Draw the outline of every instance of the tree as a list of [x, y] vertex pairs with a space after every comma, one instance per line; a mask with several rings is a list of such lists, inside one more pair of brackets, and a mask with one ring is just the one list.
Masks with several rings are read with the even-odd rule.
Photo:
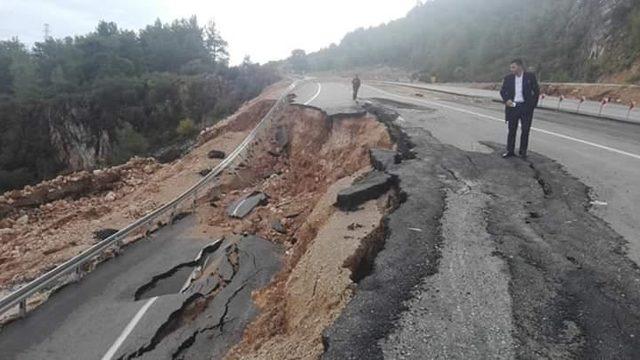
[[307, 56], [305, 51], [301, 49], [296, 49], [292, 51], [291, 55], [288, 60], [288, 62], [295, 73], [303, 73], [308, 70], [308, 65]]
[[228, 63], [229, 55], [227, 49], [228, 44], [221, 36], [217, 29], [216, 24], [214, 20], [210, 20], [207, 24], [204, 29], [206, 46], [214, 64], [222, 64], [226, 65]]
[[13, 92], [18, 99], [34, 99], [38, 97], [40, 93], [40, 89], [38, 85], [37, 68], [35, 63], [26, 51], [18, 51], [13, 54], [10, 67], [9, 69], [12, 80], [12, 86]]
[[251, 62], [249, 58], [240, 66], [229, 67], [226, 43], [217, 31], [213, 22], [202, 28], [194, 17], [166, 23], [158, 21], [137, 32], [121, 29], [115, 23], [101, 22], [88, 34], [60, 39], [49, 37], [35, 44], [30, 52], [19, 40], [0, 41], [0, 191], [16, 188], [54, 176], [71, 165], [69, 155], [77, 150], [95, 152], [98, 163], [108, 165], [124, 162], [134, 155], [144, 155], [183, 141], [197, 133], [199, 127], [211, 124], [235, 111], [240, 105], [254, 97], [278, 78], [273, 69]]
[[245, 67], [249, 66], [254, 65], [254, 64], [251, 59], [250, 55], [245, 55], [242, 62], [241, 66]]
[[180, 121], [176, 129], [177, 134], [182, 137], [184, 138], [188, 138], [193, 136], [198, 133], [198, 129], [195, 123], [192, 119], [188, 118], [187, 118]]

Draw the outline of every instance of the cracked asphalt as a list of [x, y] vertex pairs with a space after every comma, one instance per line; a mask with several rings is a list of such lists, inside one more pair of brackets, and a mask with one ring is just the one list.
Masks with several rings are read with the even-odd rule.
[[[640, 359], [640, 272], [637, 265], [640, 252], [640, 188], [636, 185], [640, 174], [638, 159], [603, 149], [608, 147], [640, 155], [640, 126], [539, 110], [533, 125], [542, 130], [532, 133], [533, 153], [528, 160], [499, 158], [504, 145], [505, 129], [499, 105], [481, 100], [424, 92], [420, 98], [403, 89], [364, 87], [361, 102], [368, 100], [383, 114], [399, 113], [391, 121], [407, 135], [417, 156], [392, 171], [399, 176], [401, 190], [407, 194], [407, 201], [388, 217], [389, 233], [383, 250], [378, 254], [372, 273], [358, 283], [355, 296], [337, 321], [324, 333], [325, 359], [522, 359], [539, 358], [562, 359]], [[345, 96], [346, 83], [323, 81], [324, 92], [311, 104], [321, 107], [337, 96]]]
[[152, 238], [139, 241], [128, 246], [121, 255], [102, 264], [94, 271], [85, 276], [81, 281], [62, 288], [47, 301], [24, 318], [9, 324], [0, 330], [0, 359], [101, 359], [142, 305], [134, 300], [134, 295], [141, 285], [145, 284], [154, 276], [167, 270], [174, 265], [193, 260], [201, 248], [209, 244], [215, 239], [187, 237], [181, 234], [195, 224], [195, 217], [189, 216], [171, 226], [165, 227], [153, 234]]
[[[531, 155], [528, 160], [499, 158], [506, 131], [499, 105], [483, 100], [422, 91], [420, 98], [407, 88], [362, 86], [359, 105], [350, 100], [350, 85], [347, 81], [315, 80], [298, 90], [298, 101], [324, 109], [330, 114], [362, 111], [364, 101], [372, 101], [365, 107], [386, 122], [404, 160], [387, 171], [398, 177], [405, 201], [386, 219], [388, 234], [370, 272], [358, 278], [354, 297], [335, 323], [324, 332], [325, 359], [640, 359], [640, 176], [640, 160], [604, 149], [602, 146], [640, 155], [640, 126], [547, 111], [537, 111], [531, 142]], [[197, 239], [181, 236], [194, 220], [188, 217], [174, 226], [160, 230], [152, 239], [133, 244], [120, 256], [105, 263], [78, 283], [63, 288], [39, 309], [0, 330], [0, 357], [10, 359], [100, 359], [142, 305], [132, 300], [141, 287], [179, 264], [192, 261], [196, 253], [215, 239]], [[279, 249], [260, 239], [250, 237], [234, 245], [226, 242], [218, 271], [221, 281], [195, 284], [188, 293], [172, 293], [188, 271], [178, 271], [141, 293], [143, 297], [161, 295], [113, 358], [185, 359], [220, 358], [255, 313], [250, 297], [251, 290], [265, 285], [279, 266]], [[196, 308], [203, 316], [192, 316]]]

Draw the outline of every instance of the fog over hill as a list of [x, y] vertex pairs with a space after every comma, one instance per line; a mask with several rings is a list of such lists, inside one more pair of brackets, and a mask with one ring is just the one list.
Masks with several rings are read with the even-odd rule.
[[543, 80], [558, 81], [598, 81], [639, 82], [640, 76], [637, 61], [640, 44], [640, 3], [633, 0], [600, 0], [586, 1], [564, 0], [485, 0], [434, 0], [419, 4], [405, 17], [377, 27], [356, 30], [346, 35], [341, 42], [308, 56], [309, 67], [314, 70], [344, 69], [365, 66], [383, 65], [404, 68], [429, 78], [432, 74], [445, 81], [494, 81], [501, 76], [512, 57], [522, 57], [539, 72]]

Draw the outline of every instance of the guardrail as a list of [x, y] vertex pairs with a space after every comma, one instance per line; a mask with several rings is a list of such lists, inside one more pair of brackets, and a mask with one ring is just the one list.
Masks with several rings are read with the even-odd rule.
[[146, 236], [154, 221], [165, 215], [170, 214], [169, 218], [172, 220], [179, 206], [191, 199], [194, 210], [199, 192], [212, 183], [215, 178], [245, 152], [251, 142], [255, 140], [259, 132], [265, 129], [274, 116], [285, 107], [288, 101], [288, 96], [298, 85], [301, 81], [295, 81], [286, 90], [268, 112], [235, 150], [231, 153], [200, 181], [171, 201], [146, 215], [107, 238], [103, 240], [76, 256], [37, 278], [26, 285], [8, 295], [0, 300], [0, 317], [13, 307], [18, 306], [18, 316], [24, 316], [27, 311], [27, 301], [29, 297], [48, 287], [52, 286], [55, 282], [65, 276], [75, 274], [80, 277], [82, 273], [81, 267], [103, 253], [114, 245], [119, 248], [127, 237], [138, 230], [145, 229]]

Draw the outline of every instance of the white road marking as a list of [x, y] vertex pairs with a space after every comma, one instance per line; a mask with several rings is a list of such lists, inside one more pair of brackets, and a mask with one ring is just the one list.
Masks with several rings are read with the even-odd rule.
[[237, 217], [237, 212], [239, 209], [244, 203], [247, 199], [246, 198], [242, 200], [241, 200], [232, 211], [232, 215], [233, 217]]
[[318, 87], [317, 91], [311, 99], [304, 103], [304, 105], [308, 105], [318, 97], [322, 90], [322, 87], [320, 82], [317, 82]]
[[102, 358], [102, 360], [111, 360], [115, 354], [122, 344], [133, 330], [137, 324], [155, 301], [159, 298], [157, 297], [153, 297], [148, 300], [136, 314], [128, 324], [117, 339], [115, 343], [111, 346], [107, 352]]
[[[156, 296], [148, 300], [136, 314], [133, 318], [125, 328], [116, 341], [110, 348], [106, 354], [102, 358], [102, 360], [111, 360], [117, 351], [124, 341], [132, 331], [148, 310], [153, 303], [159, 298]], [[185, 283], [179, 292], [184, 292], [190, 284], [196, 269], [194, 269]], [[204, 252], [204, 247], [199, 252], [195, 259], [196, 262], [202, 257]], [[215, 241], [206, 247], [215, 245], [215, 244], [224, 240], [224, 237]]]
[[[531, 130], [557, 137], [576, 142], [612, 152], [634, 158], [640, 160], [640, 155], [603, 145], [570, 136], [539, 128], [531, 127]], [[504, 122], [504, 119], [497, 118], [493, 116], [483, 114], [443, 104], [438, 102], [425, 100], [417, 99], [395, 94], [369, 86], [371, 88], [386, 95], [409, 100], [420, 102], [437, 106], [451, 110], [460, 112], [495, 121]]]

